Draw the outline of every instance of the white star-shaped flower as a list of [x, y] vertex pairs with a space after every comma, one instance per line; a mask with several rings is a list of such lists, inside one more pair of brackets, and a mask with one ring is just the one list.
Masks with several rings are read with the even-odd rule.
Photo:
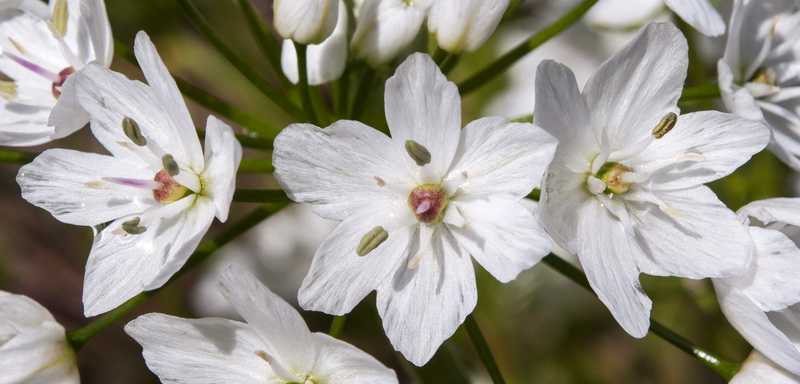
[[713, 280], [721, 308], [732, 325], [753, 347], [775, 363], [796, 375], [800, 375], [800, 284], [800, 250], [797, 245], [800, 240], [800, 198], [776, 198], [753, 202], [741, 208], [737, 213], [741, 221], [746, 225], [755, 245], [753, 260], [745, 274], [728, 278]]
[[273, 293], [244, 269], [235, 265], [229, 267], [221, 274], [218, 287], [227, 300], [247, 323], [219, 318], [185, 319], [156, 313], [143, 315], [126, 325], [125, 331], [141, 344], [147, 365], [163, 382], [178, 383], [254, 383], [347, 384], [389, 384], [399, 382], [394, 372], [369, 355], [349, 344], [322, 333], [311, 333], [299, 313], [281, 298]]
[[761, 123], [714, 111], [678, 115], [677, 103], [687, 71], [687, 43], [677, 28], [670, 23], [648, 24], [630, 43], [604, 63], [592, 76], [581, 93], [570, 68], [551, 61], [541, 63], [536, 74], [535, 123], [559, 139], [559, 146], [545, 180], [540, 206], [541, 218], [547, 231], [560, 246], [578, 256], [592, 287], [624, 329], [633, 336], [642, 337], [647, 333], [651, 305], [638, 280], [639, 273], [697, 278], [728, 276], [746, 271], [752, 245], [745, 229], [732, 212], [703, 184], [729, 174], [766, 145], [770, 133]]
[[0, 291], [0, 371], [2, 375], [0, 383], [31, 383], [76, 384], [80, 383], [74, 352], [67, 342], [63, 326], [56, 321], [47, 309], [28, 297]]
[[[71, 82], [67, 81], [69, 76], [92, 62], [108, 67], [113, 57], [113, 40], [103, 0], [50, 0], [50, 7], [38, 1], [7, 1], [0, 3], [0, 71], [12, 80], [0, 82], [0, 145], [17, 146], [27, 146], [39, 144], [69, 135], [89, 123], [86, 114], [75, 102], [71, 94]], [[51, 115], [51, 111], [62, 96], [70, 106]]]
[[720, 89], [726, 108], [733, 113], [750, 119], [766, 121], [772, 129], [772, 139], [768, 148], [795, 170], [800, 170], [800, 4], [790, 0], [760, 0], [750, 1], [736, 0], [730, 22], [730, 31], [723, 58], [718, 61], [718, 72]]
[[519, 201], [538, 185], [557, 145], [553, 137], [532, 124], [512, 123], [501, 117], [482, 118], [461, 129], [460, 99], [455, 84], [448, 82], [427, 54], [411, 55], [386, 83], [385, 106], [391, 138], [357, 121], [339, 121], [324, 129], [308, 124], [295, 124], [286, 128], [275, 140], [274, 162], [276, 177], [293, 200], [309, 204], [313, 211], [324, 218], [343, 221], [320, 246], [298, 296], [302, 307], [338, 315], [347, 313], [372, 290], [377, 290], [377, 306], [391, 344], [415, 365], [425, 364], [445, 339], [450, 337], [476, 305], [477, 294], [471, 256], [499, 280], [506, 283], [540, 260], [551, 249], [551, 241], [541, 232], [535, 218]]
[[725, 33], [726, 26], [720, 14], [710, 0], [637, 0], [634, 7], [629, 0], [601, 0], [587, 13], [587, 19], [593, 24], [604, 27], [623, 28], [641, 24], [647, 20], [651, 20], [658, 15], [665, 5], [688, 24], [703, 34], [710, 37], [719, 36]]
[[92, 132], [112, 156], [61, 149], [47, 150], [29, 164], [21, 168], [17, 177], [24, 198], [33, 204], [47, 210], [60, 221], [77, 225], [97, 226], [95, 239], [87, 262], [83, 296], [85, 315], [91, 316], [113, 309], [140, 292], [160, 287], [179, 269], [194, 250], [216, 215], [222, 221], [226, 220], [234, 188], [236, 171], [241, 158], [241, 147], [229, 126], [212, 116], [208, 117], [204, 155], [189, 113], [177, 87], [146, 34], [141, 32], [136, 37], [135, 52], [149, 85], [129, 79], [100, 65], [91, 64], [75, 76], [75, 91], [77, 99], [90, 116]]

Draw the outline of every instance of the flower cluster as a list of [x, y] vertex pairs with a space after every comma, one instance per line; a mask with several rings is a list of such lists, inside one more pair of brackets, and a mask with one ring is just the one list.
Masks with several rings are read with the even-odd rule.
[[[734, 213], [708, 185], [733, 173], [766, 147], [794, 171], [800, 168], [800, 3], [792, 0], [735, 0], [728, 25], [708, 0], [663, 2], [703, 35], [718, 36], [727, 31], [727, 44], [717, 63], [719, 84], [709, 87], [728, 112], [689, 105], [690, 40], [671, 22], [648, 23], [594, 71], [582, 88], [569, 66], [543, 59], [530, 77], [530, 117], [481, 117], [462, 126], [462, 95], [508, 67], [520, 49], [528, 52], [587, 11], [595, 1], [589, 0], [481, 73], [461, 89], [447, 77], [460, 58], [478, 50], [520, 3], [507, 0], [273, 0], [272, 25], [281, 41], [274, 40], [247, 0], [237, 2], [274, 69], [284, 72], [277, 87], [262, 79], [264, 95], [296, 121], [270, 134], [247, 125], [259, 120], [173, 77], [145, 31], [137, 32], [133, 52], [146, 84], [110, 69], [113, 40], [103, 0], [0, 1], [0, 97], [0, 145], [29, 147], [64, 137], [90, 123], [90, 134], [108, 153], [92, 153], [50, 147], [19, 168], [16, 179], [23, 199], [65, 223], [90, 227], [94, 235], [83, 278], [83, 315], [111, 314], [69, 334], [44, 307], [27, 297], [0, 291], [0, 382], [78, 383], [75, 353], [92, 336], [229, 241], [290, 202], [302, 203], [318, 216], [338, 222], [309, 259], [310, 267], [296, 294], [300, 308], [336, 316], [330, 335], [311, 331], [299, 312], [242, 266], [227, 266], [218, 278], [218, 290], [242, 321], [213, 317], [190, 319], [157, 313], [144, 314], [127, 324], [124, 331], [141, 345], [146, 365], [165, 383], [397, 383], [404, 379], [384, 363], [338, 337], [344, 319], [375, 290], [374, 304], [390, 346], [412, 365], [425, 366], [464, 322], [495, 382], [499, 374], [471, 316], [479, 301], [478, 269], [507, 284], [544, 259], [590, 287], [624, 331], [639, 339], [652, 329], [651, 302], [640, 281], [640, 274], [711, 280], [721, 309], [733, 327], [755, 348], [737, 375], [700, 348], [692, 352], [735, 383], [800, 381], [800, 199], [780, 196], [748, 203]], [[248, 171], [268, 169], [282, 190], [235, 190], [244, 144], [271, 154], [249, 156]], [[233, 201], [267, 203], [200, 248], [214, 220], [227, 221]], [[181, 91], [243, 129], [239, 136], [229, 123], [210, 115], [199, 136]], [[188, 0], [179, 0], [216, 46], [222, 45]], [[219, 52], [241, 69], [245, 64], [224, 46]], [[594, 10], [600, 20], [614, 6], [610, 0]], [[574, 266], [559, 263], [558, 254], [573, 256]], [[248, 247], [249, 256], [272, 250]], [[252, 80], [260, 75], [246, 68], [242, 72]], [[684, 349], [689, 341], [669, 340]]]

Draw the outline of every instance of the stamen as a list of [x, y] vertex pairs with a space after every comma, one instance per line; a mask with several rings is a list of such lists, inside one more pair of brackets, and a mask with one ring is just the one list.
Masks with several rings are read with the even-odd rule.
[[386, 240], [388, 239], [388, 233], [383, 227], [377, 226], [363, 236], [358, 245], [356, 249], [356, 254], [359, 256], [364, 256], [366, 255], [376, 248]]
[[376, 179], [377, 184], [379, 187], [383, 187], [386, 186], [386, 182], [381, 178], [377, 176], [374, 176], [375, 181]]
[[156, 190], [162, 188], [163, 184], [157, 181], [152, 180], [132, 179], [128, 178], [108, 177], [102, 177], [101, 180], [112, 183], [125, 186], [143, 189]]
[[587, 179], [587, 185], [588, 189], [592, 194], [597, 195], [602, 193], [606, 190], [607, 186], [603, 181], [596, 177], [590, 175]]
[[255, 354], [261, 358], [269, 364], [275, 374], [281, 379], [289, 383], [305, 383], [305, 380], [297, 376], [279, 364], [276, 359], [264, 351], [262, 350], [256, 350]]
[[165, 169], [169, 175], [173, 177], [179, 174], [180, 170], [179, 166], [175, 160], [174, 160], [173, 156], [169, 154], [165, 154], [162, 158], [162, 163]]
[[4, 50], [0, 47], [0, 55], [5, 56], [27, 69], [45, 78], [54, 83], [60, 81], [60, 76], [49, 71], [33, 63], [14, 54]]
[[107, 189], [108, 185], [106, 182], [100, 181], [91, 181], [89, 182], [85, 182], [84, 184], [87, 188], [96, 189]]
[[128, 138], [135, 144], [139, 146], [146, 146], [147, 142], [146, 138], [142, 134], [139, 126], [137, 122], [131, 118], [126, 116], [122, 121], [122, 125], [123, 131]]
[[67, 31], [68, 13], [67, 0], [57, 0], [53, 9], [53, 24], [56, 30], [61, 36], [65, 36]]
[[409, 155], [416, 164], [421, 167], [431, 162], [431, 154], [427, 148], [415, 141], [411, 140], [407, 140], [405, 143], [405, 148]]
[[139, 226], [140, 221], [140, 217], [134, 217], [133, 219], [122, 223], [121, 228], [129, 234], [136, 235], [144, 233], [147, 227]]
[[708, 160], [706, 159], [708, 158], [703, 155], [698, 153], [686, 153], [676, 157], [675, 160], [677, 162], [700, 162]]
[[674, 112], [670, 112], [664, 116], [652, 131], [652, 133], [657, 140], [661, 138], [673, 129], [676, 124], [677, 120], [677, 116]]
[[0, 81], [0, 97], [8, 101], [12, 101], [16, 100], [17, 92], [17, 87], [15, 82], [11, 81]]

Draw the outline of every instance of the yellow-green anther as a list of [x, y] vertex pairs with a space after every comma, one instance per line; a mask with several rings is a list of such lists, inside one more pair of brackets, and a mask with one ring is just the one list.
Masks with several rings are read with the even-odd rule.
[[146, 146], [147, 142], [146, 138], [142, 134], [139, 126], [136, 121], [129, 117], [124, 117], [122, 121], [122, 125], [123, 131], [128, 138], [135, 144], [139, 146]]
[[69, 16], [68, 11], [67, 0], [57, 0], [55, 5], [53, 9], [53, 24], [57, 31], [63, 36], [65, 36], [67, 31], [67, 24]]
[[768, 85], [775, 86], [775, 80], [776, 76], [775, 72], [772, 68], [766, 67], [762, 67], [757, 70], [754, 74], [751, 81], [757, 83], [767, 84]]
[[146, 231], [146, 227], [139, 226], [140, 221], [140, 217], [136, 217], [131, 220], [122, 223], [122, 229], [129, 234], [135, 235], [143, 233]]
[[0, 97], [3, 97], [5, 99], [11, 99], [17, 96], [17, 88], [16, 84], [12, 81], [0, 81]]
[[364, 256], [366, 255], [377, 247], [387, 239], [388, 239], [388, 233], [382, 226], [377, 226], [363, 236], [356, 249], [356, 254], [359, 256]]
[[669, 112], [668, 114], [664, 116], [654, 129], [653, 128], [652, 133], [657, 140], [661, 138], [673, 129], [676, 124], [678, 116], [673, 112]]
[[407, 140], [405, 143], [405, 148], [411, 158], [415, 161], [418, 166], [423, 166], [431, 162], [431, 153], [422, 145], [415, 141], [411, 140]]
[[169, 154], [165, 154], [162, 158], [162, 163], [165, 169], [169, 175], [173, 177], [179, 174], [180, 170], [179, 166], [175, 160], [174, 160], [173, 156]]

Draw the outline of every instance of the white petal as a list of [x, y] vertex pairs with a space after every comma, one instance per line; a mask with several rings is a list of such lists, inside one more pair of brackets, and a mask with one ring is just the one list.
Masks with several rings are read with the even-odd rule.
[[322, 333], [312, 333], [313, 340], [318, 350], [318, 355], [312, 375], [315, 379], [325, 383], [334, 384], [389, 384], [398, 382], [396, 374], [373, 357], [351, 345]]
[[54, 130], [46, 125], [50, 109], [46, 107], [25, 105], [14, 103], [10, 103], [5, 100], [0, 100], [0, 140], [0, 145], [5, 146], [33, 146], [51, 141], [50, 137]]
[[780, 222], [790, 224], [796, 226], [800, 226], [800, 199], [796, 198], [773, 198], [753, 202], [744, 206], [737, 211], [737, 215], [743, 220], [748, 216], [755, 218], [766, 225], [775, 222]]
[[800, 286], [795, 278], [800, 275], [800, 250], [794, 242], [781, 232], [754, 227], [749, 227], [748, 230], [755, 244], [756, 254], [746, 274], [727, 279], [726, 282], [737, 287], [764, 311], [774, 311], [783, 309], [800, 302]]
[[[377, 306], [387, 335], [393, 347], [412, 363], [420, 367], [428, 362], [442, 343], [452, 335], [468, 314], [472, 312], [477, 302], [477, 292], [473, 267], [469, 257], [460, 247], [455, 239], [444, 226], [440, 225], [432, 240], [432, 254], [424, 257], [416, 268], [399, 268], [391, 280], [378, 287]], [[412, 249], [410, 256], [416, 253], [416, 249]]]
[[[319, 247], [314, 257], [310, 270], [303, 282], [298, 295], [299, 304], [306, 310], [316, 310], [335, 315], [341, 315], [347, 313], [370, 292], [391, 279], [393, 273], [406, 265], [411, 249], [412, 236], [416, 226], [409, 225], [402, 227], [392, 228], [386, 224], [393, 212], [390, 207], [379, 208], [360, 210], [336, 227]], [[364, 256], [357, 256], [356, 249], [362, 237], [377, 226], [383, 226], [388, 233], [388, 239]], [[405, 211], [411, 216], [406, 206]]]
[[720, 92], [725, 106], [728, 111], [742, 117], [753, 120], [764, 120], [764, 116], [754, 98], [747, 89], [740, 86], [734, 83], [734, 76], [731, 67], [721, 58], [718, 62], [718, 76], [720, 87]]
[[267, 362], [257, 355], [256, 351], [263, 349], [257, 334], [248, 324], [221, 318], [186, 319], [155, 313], [140, 316], [125, 326], [125, 331], [143, 347], [143, 355], [148, 366], [163, 382], [190, 383], [204, 384], [209, 383], [273, 383], [277, 381]]
[[285, 39], [291, 39], [301, 44], [319, 44], [331, 35], [337, 23], [339, 11], [338, 0], [275, 0], [273, 4], [274, 20], [274, 27], [278, 34]]
[[708, 277], [727, 277], [745, 272], [750, 262], [753, 245], [746, 229], [730, 210], [721, 203], [713, 192], [706, 186], [700, 186], [690, 189], [659, 192], [657, 196], [662, 202], [662, 207], [657, 207], [650, 203], [637, 204], [631, 214], [636, 217], [636, 240], [645, 253], [638, 260], [643, 271], [649, 274], [678, 276], [696, 279]]
[[[339, 19], [332, 35], [319, 44], [307, 46], [307, 67], [308, 81], [310, 85], [320, 85], [338, 79], [342, 74], [346, 65], [347, 57], [347, 41], [348, 13], [344, 1], [339, 0]], [[283, 72], [291, 82], [295, 84], [299, 81], [297, 57], [295, 47], [292, 41], [287, 39], [283, 41], [281, 53], [281, 64]]]
[[463, 193], [471, 196], [480, 195], [489, 195], [520, 199], [530, 193], [532, 189], [540, 187], [543, 176], [555, 152], [557, 140], [539, 127], [525, 123], [509, 123], [506, 119], [499, 117], [490, 117], [473, 121], [463, 129], [457, 153], [449, 172], [447, 178], [467, 178], [460, 188]]
[[84, 313], [87, 317], [103, 313], [115, 308], [134, 296], [144, 291], [159, 288], [176, 272], [180, 269], [197, 246], [213, 220], [215, 208], [212, 203], [203, 197], [189, 196], [168, 205], [178, 204], [185, 211], [170, 218], [158, 218], [143, 234], [134, 235], [125, 233], [119, 234], [121, 222], [133, 219], [131, 216], [121, 218], [108, 225], [103, 231], [97, 234], [87, 262], [83, 293]]
[[315, 345], [310, 332], [303, 319], [295, 309], [281, 298], [273, 293], [257, 279], [240, 266], [232, 265], [221, 273], [218, 287], [223, 295], [233, 307], [255, 331], [270, 355], [279, 360], [282, 366], [292, 372], [301, 373], [311, 373], [317, 355]]
[[438, 45], [445, 50], [453, 54], [471, 53], [478, 49], [489, 37], [494, 32], [509, 4], [509, 0], [437, 0], [431, 7], [428, 19], [428, 29], [436, 38]]
[[157, 206], [151, 190], [125, 186], [101, 180], [105, 177], [110, 177], [153, 180], [155, 173], [143, 163], [103, 155], [86, 153], [62, 149], [51, 149], [42, 153], [32, 162], [20, 168], [17, 179], [22, 191], [22, 197], [31, 203], [50, 212], [58, 220], [71, 224], [92, 226], [125, 216], [140, 213]]
[[622, 224], [612, 217], [604, 207], [598, 203], [588, 205], [579, 212], [578, 239], [578, 256], [591, 286], [601, 300], [609, 309], [614, 317], [627, 333], [640, 339], [646, 335], [650, 322], [649, 316], [652, 303], [644, 292], [639, 280], [639, 271], [635, 262], [642, 252], [626, 232]]
[[216, 216], [222, 222], [226, 221], [235, 188], [236, 174], [242, 155], [241, 145], [235, 137], [232, 128], [213, 116], [209, 116], [206, 127], [205, 154], [206, 164], [202, 176], [206, 189], [203, 191], [206, 197], [210, 199], [216, 208]]
[[102, 65], [108, 67], [111, 65], [113, 54], [113, 46], [114, 42], [105, 6], [104, 0], [81, 0], [81, 15], [87, 27], [90, 40], [93, 52], [93, 60], [97, 60]]
[[578, 221], [576, 212], [589, 205], [600, 203], [587, 190], [585, 173], [574, 173], [564, 167], [558, 152], [543, 183], [539, 217], [544, 227], [555, 242], [569, 252], [574, 254], [578, 253], [577, 239], [578, 235]]
[[501, 198], [490, 197], [467, 201], [456, 201], [449, 209], [457, 209], [466, 220], [466, 224], [461, 227], [449, 227], [459, 244], [467, 251], [488, 271], [497, 279], [504, 283], [515, 279], [520, 272], [534, 265], [550, 252], [552, 243], [547, 235], [545, 235], [534, 216], [523, 206], [517, 202]]
[[680, 115], [674, 128], [660, 139], [654, 140], [644, 152], [630, 160], [630, 164], [637, 164], [636, 171], [652, 174], [652, 189], [663, 190], [691, 187], [713, 181], [729, 174], [749, 160], [752, 155], [762, 150], [769, 141], [769, 129], [760, 122], [745, 119], [737, 116], [714, 111], [707, 111]]
[[776, 384], [800, 384], [800, 377], [791, 373], [776, 365], [756, 350], [754, 350], [748, 357], [743, 364], [741, 368], [731, 380], [729, 384], [761, 384], [765, 383]]
[[73, 133], [82, 128], [89, 123], [89, 115], [81, 106], [78, 98], [76, 94], [75, 86], [78, 76], [70, 75], [66, 80], [61, 89], [61, 94], [56, 104], [53, 108], [46, 124], [55, 128], [51, 139], [57, 139], [65, 137]]
[[[409, 56], [398, 68], [394, 75], [386, 81], [385, 98], [386, 119], [392, 136], [393, 145], [405, 153], [404, 145], [407, 140], [415, 141], [428, 149], [431, 154], [431, 165], [437, 176], [444, 175], [451, 165], [458, 146], [461, 124], [461, 102], [457, 87], [444, 76], [430, 57], [420, 52]], [[404, 161], [410, 167], [419, 168], [407, 154]]]
[[678, 29], [672, 23], [651, 23], [638, 33], [634, 39], [600, 66], [586, 84], [583, 93], [590, 110], [590, 121], [597, 133], [598, 138], [604, 131], [610, 141], [611, 151], [627, 148], [651, 134], [651, 131], [668, 112], [677, 112], [676, 103], [681, 93], [688, 66], [688, 48], [686, 40]]
[[707, 36], [717, 36], [722, 35], [725, 31], [725, 24], [720, 14], [714, 8], [708, 0], [664, 0], [664, 3], [674, 12], [690, 25], [702, 33]]
[[[401, 162], [391, 140], [379, 131], [355, 121], [340, 120], [324, 130], [309, 124], [294, 124], [287, 127], [277, 136], [274, 143], [273, 162], [275, 169], [275, 177], [292, 200], [309, 204], [314, 212], [326, 219], [343, 220], [364, 207], [365, 202], [389, 205], [400, 198], [405, 202], [414, 182], [408, 175], [399, 175], [396, 169]], [[406, 188], [405, 195], [398, 198], [390, 188]]]
[[406, 4], [403, 0], [366, 0], [359, 10], [356, 29], [351, 41], [351, 49], [356, 59], [365, 60], [370, 66], [375, 67], [385, 64], [394, 59], [417, 35], [427, 13], [423, 7]]

